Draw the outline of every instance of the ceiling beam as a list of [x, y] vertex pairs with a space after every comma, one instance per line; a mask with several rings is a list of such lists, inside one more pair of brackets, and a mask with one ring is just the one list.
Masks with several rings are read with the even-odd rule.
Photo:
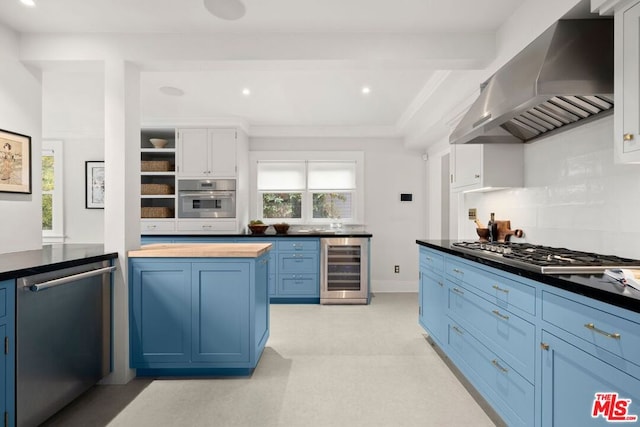
[[20, 38], [20, 59], [35, 63], [42, 61], [90, 61], [116, 57], [136, 62], [144, 69], [148, 67], [171, 71], [170, 67], [204, 64], [213, 61], [350, 61], [388, 66], [409, 65], [437, 69], [476, 69], [485, 67], [495, 56], [495, 35], [487, 33], [420, 34], [406, 33], [281, 33], [247, 34], [101, 34], [84, 33], [80, 34], [23, 34]]

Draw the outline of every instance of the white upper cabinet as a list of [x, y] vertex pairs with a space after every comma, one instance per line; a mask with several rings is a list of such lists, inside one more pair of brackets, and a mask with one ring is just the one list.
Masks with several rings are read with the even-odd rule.
[[632, 4], [637, 2], [639, 0], [591, 0], [591, 11], [594, 13], [599, 13], [602, 15], [610, 15], [617, 11], [627, 7]]
[[177, 176], [183, 178], [217, 178], [236, 177], [237, 169], [237, 133], [235, 129], [221, 128], [187, 128], [178, 130], [178, 161]]
[[457, 192], [462, 191], [477, 191], [513, 187], [522, 187], [524, 183], [524, 144], [506, 144], [493, 143], [489, 144], [451, 144], [450, 167], [451, 175], [450, 179], [451, 191]]
[[615, 105], [614, 116], [614, 157], [616, 163], [640, 163], [640, 40], [640, 0], [591, 0], [591, 10], [602, 15], [609, 15], [614, 14], [615, 25], [614, 44], [615, 77], [614, 96]]
[[615, 19], [615, 97], [616, 109], [614, 115], [614, 126], [615, 158], [617, 163], [640, 163], [640, 1], [616, 12]]

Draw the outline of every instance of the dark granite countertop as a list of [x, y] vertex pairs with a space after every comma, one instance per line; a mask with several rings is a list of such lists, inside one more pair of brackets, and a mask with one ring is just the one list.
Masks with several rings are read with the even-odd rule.
[[416, 240], [416, 244], [453, 255], [505, 271], [523, 277], [597, 300], [640, 313], [640, 291], [628, 287], [624, 288], [616, 284], [601, 274], [586, 274], [582, 275], [574, 274], [569, 275], [543, 274], [526, 270], [503, 263], [494, 257], [483, 257], [482, 253], [474, 254], [463, 253], [453, 246], [454, 240]]
[[150, 234], [142, 235], [142, 237], [178, 238], [183, 237], [208, 237], [231, 238], [281, 238], [318, 237], [322, 238], [341, 237], [355, 237], [370, 238], [374, 236], [372, 234], [364, 231], [331, 231], [289, 232], [285, 234], [278, 234], [274, 231], [268, 230], [263, 234], [246, 234], [242, 233], [232, 234]]
[[8, 280], [66, 268], [97, 261], [102, 261], [117, 258], [117, 253], [105, 253], [103, 245], [99, 244], [53, 244], [51, 245], [45, 245], [40, 249], [2, 254], [0, 254], [0, 280]]

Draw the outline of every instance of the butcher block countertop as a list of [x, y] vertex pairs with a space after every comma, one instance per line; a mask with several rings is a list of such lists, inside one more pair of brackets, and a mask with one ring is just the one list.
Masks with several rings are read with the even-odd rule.
[[143, 257], [192, 258], [196, 257], [211, 258], [255, 258], [260, 256], [270, 250], [272, 245], [269, 243], [168, 243], [164, 244], [151, 244], [142, 246], [140, 249], [128, 251], [128, 257]]

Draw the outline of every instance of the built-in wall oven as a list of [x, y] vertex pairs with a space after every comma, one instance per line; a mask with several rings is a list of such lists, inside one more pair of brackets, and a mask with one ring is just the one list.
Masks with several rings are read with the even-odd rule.
[[369, 300], [368, 269], [368, 256], [369, 250], [367, 238], [332, 238], [321, 238], [321, 277], [320, 300], [321, 304], [367, 304]]
[[233, 179], [218, 179], [208, 180], [178, 180], [178, 195], [179, 199], [178, 214], [179, 218], [236, 218], [236, 181]]

